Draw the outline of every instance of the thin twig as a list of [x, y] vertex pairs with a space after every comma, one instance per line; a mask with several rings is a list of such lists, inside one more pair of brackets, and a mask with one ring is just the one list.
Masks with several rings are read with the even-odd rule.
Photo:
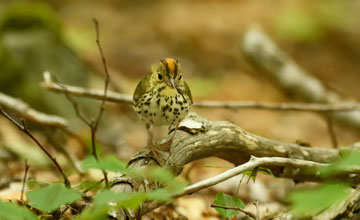
[[[86, 144], [79, 135], [78, 135], [69, 128], [67, 120], [59, 116], [55, 115], [51, 115], [40, 112], [33, 108], [28, 104], [19, 99], [9, 96], [0, 92], [0, 105], [10, 110], [15, 112], [18, 117], [24, 118], [24, 119], [33, 123], [38, 124], [44, 126], [49, 126], [53, 128], [59, 129], [61, 130], [77, 141], [83, 146], [86, 146]], [[69, 154], [65, 148], [61, 148], [61, 153], [64, 153], [67, 158], [71, 163], [75, 165], [76, 170], [81, 173], [83, 171], [75, 164], [79, 163], [75, 157], [69, 155]]]
[[[255, 109], [272, 110], [295, 111], [325, 112], [344, 112], [358, 110], [360, 109], [360, 104], [356, 102], [342, 102], [329, 104], [311, 103], [278, 103], [266, 102], [244, 101], [195, 101], [192, 107], [205, 108], [218, 108], [241, 109]], [[61, 84], [56, 84], [52, 82], [51, 77], [49, 72], [44, 72], [44, 81], [42, 84], [43, 87], [51, 91], [59, 92], [63, 93], [67, 92], [73, 95], [101, 100], [105, 99], [104, 98], [103, 90], [91, 89]], [[105, 101], [117, 103], [132, 104], [132, 97], [131, 95], [108, 91]]]
[[44, 125], [53, 126], [60, 128], [65, 128], [68, 126], [68, 122], [63, 118], [55, 115], [51, 115], [40, 112], [32, 108], [26, 103], [19, 99], [17, 99], [0, 92], [0, 105], [7, 108], [12, 110], [19, 114], [25, 119], [32, 122]]
[[[102, 61], [105, 73], [105, 82], [103, 96], [101, 105], [96, 119], [94, 123], [92, 123], [91, 135], [92, 143], [92, 153], [96, 160], [99, 160], [97, 155], [96, 148], [95, 139], [96, 141], [96, 133], [98, 126], [99, 123], [105, 108], [105, 102], [106, 100], [108, 87], [110, 79], [106, 63], [106, 61], [100, 42], [99, 26], [98, 21], [94, 18], [93, 17], [94, 26], [95, 24], [96, 37], [96, 41]], [[105, 170], [102, 170], [104, 177], [105, 185], [108, 186], [108, 181], [107, 174]]]
[[333, 148], [338, 148], [338, 143], [336, 135], [334, 128], [333, 122], [332, 118], [328, 115], [324, 115], [324, 116], [326, 123], [328, 131], [331, 141]]
[[260, 220], [260, 215], [259, 204], [259, 200], [256, 200], [254, 204], [256, 208], [256, 218], [254, 219], [259, 220]]
[[24, 201], [23, 196], [24, 194], [25, 188], [27, 177], [28, 171], [30, 167], [27, 162], [27, 159], [25, 159], [25, 171], [23, 181], [22, 187], [20, 200], [23, 205]]
[[63, 178], [64, 179], [64, 183], [67, 187], [71, 187], [70, 182], [59, 164], [57, 161], [47, 150], [31, 133], [27, 128], [25, 125], [25, 123], [22, 119], [22, 124], [18, 123], [16, 120], [9, 115], [0, 107], [0, 111], [2, 115], [6, 118], [12, 123], [16, 126], [17, 126], [19, 130], [23, 132], [35, 142], [40, 148], [48, 157], [54, 164]]
[[56, 84], [57, 85], [62, 88], [67, 99], [69, 100], [73, 107], [76, 114], [87, 126], [91, 127], [91, 121], [80, 109], [79, 105], [75, 99], [70, 95], [72, 93], [70, 92], [69, 92], [67, 87], [62, 84], [61, 85], [55, 76], [54, 75], [54, 79]]
[[[277, 157], [262, 157], [260, 158], [252, 156], [250, 160], [243, 164], [228, 170], [216, 176], [201, 181], [186, 187], [182, 192], [172, 195], [175, 198], [181, 197], [187, 195], [189, 195], [193, 193], [212, 186], [225, 181], [233, 177], [253, 169], [257, 167], [268, 166], [289, 166], [293, 168], [310, 168], [317, 169], [322, 168], [328, 166], [328, 164], [296, 159]], [[151, 202], [146, 204], [141, 212], [142, 215], [164, 204], [163, 202]], [[349, 168], [351, 169], [344, 171], [349, 173], [354, 172], [354, 169]], [[356, 171], [360, 172], [360, 170]]]
[[315, 162], [296, 159], [283, 158], [279, 157], [265, 157], [259, 158], [252, 156], [248, 162], [226, 171], [216, 176], [199, 182], [189, 186], [185, 188], [183, 192], [175, 195], [176, 198], [181, 196], [190, 194], [217, 184], [247, 171], [254, 169], [261, 166], [284, 166], [289, 165], [295, 168], [318, 168], [323, 167], [328, 165], [324, 164]]
[[[102, 51], [99, 38], [99, 29], [98, 22], [95, 18], [93, 20], [95, 27], [96, 37], [96, 41], [101, 57], [104, 67], [106, 77], [105, 78], [105, 87], [103, 92], [101, 96], [102, 102], [100, 106], [99, 112], [95, 120], [89, 118], [81, 111], [79, 106], [77, 102], [73, 98], [70, 94], [74, 94], [71, 92], [71, 88], [59, 83], [55, 83], [56, 87], [61, 88], [67, 98], [72, 104], [76, 114], [90, 129], [91, 134], [92, 154], [98, 163], [99, 159], [96, 148], [96, 134], [100, 120], [105, 108], [105, 103], [107, 95], [108, 86], [110, 79], [107, 67], [105, 58]], [[45, 85], [51, 83], [50, 73], [44, 72]], [[107, 172], [102, 169], [102, 172], [104, 176], [105, 185], [108, 186], [108, 181]], [[56, 78], [55, 79], [57, 82]]]
[[257, 220], [256, 216], [252, 213], [248, 211], [242, 209], [238, 207], [231, 207], [214, 204], [211, 204], [211, 207], [216, 208], [229, 209], [239, 211], [252, 218], [256, 220]]
[[94, 130], [96, 131], [97, 128], [102, 115], [105, 108], [105, 103], [107, 96], [108, 86], [110, 81], [110, 77], [107, 66], [106, 61], [100, 42], [99, 27], [98, 22], [94, 17], [93, 20], [95, 25], [96, 35], [96, 41], [98, 48], [102, 61], [104, 69], [105, 75], [105, 82], [104, 89], [101, 106], [95, 123], [95, 127]]

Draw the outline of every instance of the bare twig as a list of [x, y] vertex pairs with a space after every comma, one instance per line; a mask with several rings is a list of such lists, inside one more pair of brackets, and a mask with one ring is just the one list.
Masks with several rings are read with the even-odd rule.
[[72, 97], [70, 92], [69, 92], [67, 87], [59, 83], [56, 77], [54, 77], [56, 85], [62, 88], [64, 92], [64, 94], [68, 100], [69, 100], [73, 107], [76, 114], [85, 124], [91, 128], [92, 126], [92, 120], [89, 119], [80, 109], [80, 107], [76, 100]]
[[[216, 176], [199, 182], [186, 187], [182, 192], [171, 195], [175, 198], [181, 197], [187, 195], [189, 195], [193, 193], [212, 186], [225, 181], [233, 177], [253, 169], [257, 167], [268, 166], [286, 167], [306, 169], [310, 169], [317, 170], [329, 166], [329, 164], [313, 162], [304, 160], [287, 158], [275, 157], [264, 157], [260, 158], [252, 156], [248, 162], [226, 171]], [[163, 202], [150, 202], [144, 206], [144, 207], [141, 211], [141, 216], [152, 210], [164, 204]], [[340, 171], [337, 173], [345, 175], [353, 173], [358, 174], [360, 173], [360, 167], [351, 167]], [[319, 173], [315, 173], [312, 175], [319, 175]]]
[[25, 189], [25, 188], [27, 177], [28, 171], [30, 167], [28, 164], [26, 158], [25, 160], [25, 170], [22, 187], [20, 199], [20, 201], [23, 205], [24, 199], [23, 201], [23, 197]]
[[47, 150], [31, 133], [27, 128], [25, 125], [25, 123], [22, 119], [22, 124], [19, 123], [13, 118], [9, 115], [0, 107], [0, 111], [2, 115], [6, 118], [12, 123], [16, 126], [17, 126], [19, 130], [23, 132], [35, 142], [40, 148], [48, 157], [54, 164], [64, 180], [64, 184], [68, 187], [71, 187], [70, 182], [59, 164], [57, 161]]
[[[45, 126], [49, 126], [61, 130], [71, 137], [75, 139], [80, 145], [85, 146], [85, 144], [81, 137], [80, 137], [68, 127], [68, 123], [67, 120], [59, 116], [54, 115], [50, 115], [43, 113], [31, 108], [31, 106], [19, 99], [14, 98], [10, 96], [0, 93], [0, 105], [10, 110], [15, 112], [20, 117], [25, 119], [33, 123]], [[81, 173], [82, 171], [78, 165], [79, 163], [76, 158], [69, 153], [65, 147], [61, 146], [61, 148], [57, 148], [61, 153], [65, 154], [66, 158], [70, 161], [77, 171]]]
[[324, 115], [325, 120], [327, 125], [329, 136], [330, 137], [333, 148], [338, 148], [338, 143], [336, 135], [334, 128], [333, 122], [332, 118], [327, 115]]
[[[70, 94], [77, 96], [90, 98], [95, 99], [102, 100], [104, 96], [104, 92], [103, 90], [95, 89], [90, 89], [79, 87], [62, 84], [55, 83], [52, 81], [50, 72], [44, 72], [43, 76], [44, 80], [41, 84], [45, 89], [56, 92], [63, 93], [67, 92]], [[121, 103], [132, 104], [132, 96], [130, 95], [107, 91], [106, 101], [117, 103]]]
[[52, 115], [50, 115], [43, 113], [31, 108], [28, 104], [18, 99], [11, 97], [0, 92], [0, 106], [2, 106], [12, 110], [19, 114], [25, 119], [29, 121], [45, 125], [58, 127], [61, 128], [65, 128], [68, 126], [68, 122], [63, 118], [58, 116]]
[[[98, 156], [96, 150], [96, 146], [95, 142], [96, 138], [96, 131], [97, 131], [100, 120], [105, 108], [105, 103], [107, 95], [108, 86], [109, 84], [110, 78], [107, 67], [106, 62], [100, 42], [99, 28], [98, 21], [94, 18], [93, 17], [94, 26], [95, 24], [96, 38], [96, 42], [99, 50], [103, 65], [105, 73], [105, 83], [102, 101], [96, 120], [92, 124], [91, 129], [92, 149], [92, 153], [98, 162], [99, 161]], [[105, 185], [108, 186], [108, 181], [107, 174], [105, 170], [102, 170], [104, 177]]]
[[259, 220], [260, 220], [260, 215], [259, 204], [259, 200], [256, 200], [254, 204], [256, 208], [256, 218], [254, 219]]
[[[194, 107], [203, 108], [219, 108], [242, 109], [256, 109], [273, 110], [296, 111], [324, 112], [343, 112], [356, 110], [360, 109], [360, 104], [356, 102], [343, 102], [328, 104], [304, 103], [276, 103], [266, 102], [244, 101], [230, 101], [226, 102], [222, 101], [195, 101], [193, 105]], [[43, 87], [51, 91], [59, 92], [64, 93], [68, 92], [68, 93], [73, 95], [101, 100], [105, 99], [104, 98], [103, 91], [95, 89], [88, 89], [74, 86], [52, 83], [50, 72], [44, 72], [44, 81], [42, 84]], [[118, 93], [109, 91], [106, 97], [106, 101], [111, 102], [117, 103], [132, 104], [132, 96], [127, 94]]]
[[257, 220], [255, 215], [252, 213], [248, 211], [242, 209], [238, 207], [231, 207], [214, 204], [211, 204], [211, 207], [216, 208], [229, 209], [239, 211], [252, 218], [256, 220]]
[[[243, 37], [241, 48], [245, 56], [253, 68], [258, 72], [268, 76], [279, 85], [280, 88], [288, 94], [298, 97], [307, 102], [322, 103], [327, 103], [332, 104], [351, 100], [345, 98], [336, 92], [328, 88], [320, 80], [313, 76], [301, 67], [289, 56], [280, 48], [276, 44], [260, 27], [255, 25], [250, 27]], [[340, 112], [332, 113], [331, 116], [338, 121], [345, 123], [354, 127], [355, 128], [360, 129], [360, 112], [357, 107], [356, 111]]]
[[219, 108], [242, 109], [255, 109], [274, 110], [297, 111], [325, 112], [340, 111], [350, 111], [360, 109], [360, 104], [353, 102], [347, 102], [328, 104], [304, 103], [276, 103], [266, 102], [244, 101], [231, 101], [227, 102], [217, 101], [198, 101], [194, 103], [194, 107], [207, 108]]
[[[99, 29], [98, 22], [95, 18], [93, 20], [95, 27], [96, 37], [96, 41], [101, 57], [104, 67], [106, 77], [105, 78], [105, 87], [102, 92], [101, 99], [102, 101], [97, 115], [95, 120], [88, 117], [81, 111], [79, 106], [77, 102], [73, 98], [70, 94], [74, 94], [71, 92], [71, 88], [57, 82], [54, 86], [62, 90], [67, 98], [72, 104], [76, 114], [90, 129], [91, 134], [92, 154], [98, 163], [99, 159], [96, 148], [96, 134], [100, 120], [105, 108], [105, 103], [107, 95], [108, 86], [110, 78], [106, 64], [106, 61], [101, 48], [99, 37]], [[45, 86], [49, 84], [53, 84], [49, 73], [45, 71], [44, 76], [45, 82]], [[102, 172], [104, 176], [105, 185], [108, 186], [108, 182], [107, 173], [103, 168]]]
[[[226, 171], [216, 176], [199, 182], [186, 187], [182, 192], [172, 195], [175, 198], [181, 197], [187, 195], [189, 195], [193, 193], [212, 186], [225, 181], [233, 177], [260, 166], [278, 166], [285, 167], [289, 166], [293, 168], [309, 168], [316, 169], [328, 166], [328, 164], [319, 163], [305, 160], [295, 159], [276, 157], [264, 157], [260, 158], [252, 156], [248, 162]], [[142, 215], [164, 204], [160, 202], [152, 202], [145, 205], [141, 213]], [[355, 170], [347, 170], [343, 172], [352, 172]], [[358, 169], [357, 172], [360, 172]]]
[[252, 156], [248, 162], [226, 171], [216, 176], [199, 182], [189, 186], [184, 189], [184, 191], [173, 196], [178, 197], [191, 194], [198, 191], [209, 187], [217, 184], [247, 171], [255, 169], [256, 167], [265, 166], [290, 166], [293, 168], [319, 168], [329, 166], [326, 164], [309, 161], [297, 159], [293, 159], [278, 157], [262, 157], [260, 158]]

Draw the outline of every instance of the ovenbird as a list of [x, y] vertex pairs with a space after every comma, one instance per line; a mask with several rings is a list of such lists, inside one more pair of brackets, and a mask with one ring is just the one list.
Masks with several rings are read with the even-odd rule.
[[139, 82], [134, 93], [133, 98], [134, 109], [139, 117], [146, 125], [148, 133], [148, 146], [150, 146], [154, 155], [157, 156], [155, 147], [153, 143], [152, 126], [169, 126], [176, 125], [174, 133], [169, 142], [171, 146], [174, 135], [178, 126], [182, 119], [184, 119], [188, 112], [190, 107], [193, 102], [191, 92], [187, 84], [183, 79], [180, 64], [176, 59], [170, 58], [166, 58], [157, 65], [152, 67], [152, 71]]

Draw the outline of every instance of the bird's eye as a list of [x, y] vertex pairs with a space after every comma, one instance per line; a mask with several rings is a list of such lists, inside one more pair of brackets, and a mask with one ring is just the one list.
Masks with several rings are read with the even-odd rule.
[[163, 77], [162, 76], [159, 72], [158, 75], [158, 79], [161, 80], [162, 80]]
[[179, 78], [180, 81], [182, 79], [182, 75], [180, 75]]

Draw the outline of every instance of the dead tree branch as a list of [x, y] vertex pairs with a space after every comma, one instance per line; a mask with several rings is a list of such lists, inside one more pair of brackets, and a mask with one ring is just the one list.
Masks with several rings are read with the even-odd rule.
[[[360, 104], [355, 102], [345, 102], [329, 104], [305, 103], [276, 103], [266, 102], [244, 101], [231, 101], [227, 102], [219, 101], [195, 101], [192, 107], [205, 108], [218, 108], [241, 109], [256, 109], [273, 110], [296, 111], [326, 112], [339, 111], [351, 111], [355, 110], [360, 109]], [[46, 89], [56, 92], [64, 93], [68, 93], [72, 95], [96, 99], [103, 100], [103, 90], [91, 89], [55, 83], [52, 81], [51, 76], [49, 72], [44, 72], [44, 80], [41, 85]], [[127, 94], [118, 93], [109, 91], [106, 97], [106, 101], [111, 102], [117, 103], [132, 104], [132, 96]]]
[[[149, 166], [158, 166], [159, 162], [164, 167], [169, 169], [177, 176], [182, 170], [184, 165], [198, 159], [214, 156], [221, 158], [240, 166], [223, 173], [216, 177], [186, 187], [184, 193], [172, 196], [177, 197], [189, 194], [213, 185], [246, 171], [260, 166], [270, 168], [275, 176], [290, 178], [301, 181], [320, 181], [323, 179], [315, 173], [310, 173], [308, 168], [326, 166], [326, 164], [335, 160], [338, 156], [340, 151], [349, 150], [357, 150], [358, 145], [351, 148], [333, 149], [328, 149], [312, 147], [306, 147], [295, 144], [289, 144], [260, 137], [245, 131], [234, 124], [222, 121], [218, 122], [211, 122], [193, 113], [191, 113], [180, 125], [171, 148], [171, 156], [165, 151], [159, 151], [159, 161], [155, 161], [150, 150], [145, 150], [140, 152], [131, 159], [128, 164], [129, 168], [145, 168]], [[150, 184], [144, 180], [134, 179], [128, 176], [122, 175], [118, 175], [113, 180], [111, 185], [114, 192], [122, 192], [149, 191], [156, 189], [157, 184]], [[153, 209], [161, 205], [161, 203], [151, 202], [144, 205], [140, 211], [131, 214], [133, 217], [140, 216]], [[359, 182], [359, 178], [357, 174], [348, 181]], [[169, 133], [169, 136], [159, 142], [164, 142], [173, 135]], [[250, 160], [251, 156], [258, 157]], [[354, 170], [350, 170], [346, 172], [354, 172]]]
[[68, 124], [67, 120], [61, 117], [53, 115], [46, 114], [38, 111], [32, 108], [26, 103], [18, 99], [11, 97], [0, 92], [0, 106], [10, 109], [21, 115], [23, 118], [31, 122], [49, 126], [54, 126], [60, 128], [65, 128], [69, 125]]
[[[1, 106], [14, 112], [20, 117], [30, 122], [44, 126], [48, 126], [53, 127], [61, 130], [71, 137], [75, 139], [80, 145], [84, 146], [86, 145], [82, 139], [74, 132], [69, 128], [67, 120], [59, 116], [46, 114], [38, 111], [30, 107], [31, 106], [19, 99], [14, 98], [10, 96], [0, 93], [0, 106]], [[65, 156], [69, 161], [76, 169], [80, 173], [84, 172], [83, 171], [80, 166], [78, 160], [64, 147], [60, 147], [62, 148], [57, 147], [56, 149], [65, 155]]]
[[[336, 103], [350, 102], [353, 100], [347, 100], [336, 92], [329, 89], [319, 80], [307, 72], [298, 65], [283, 51], [258, 27], [254, 26], [247, 31], [244, 36], [241, 48], [245, 56], [253, 68], [257, 71], [265, 74], [275, 81], [287, 94], [293, 95], [307, 102], [322, 103], [328, 103], [331, 105], [337, 105]], [[352, 126], [355, 128], [360, 129], [360, 112], [357, 108], [357, 111], [331, 113], [331, 116], [337, 120]]]

